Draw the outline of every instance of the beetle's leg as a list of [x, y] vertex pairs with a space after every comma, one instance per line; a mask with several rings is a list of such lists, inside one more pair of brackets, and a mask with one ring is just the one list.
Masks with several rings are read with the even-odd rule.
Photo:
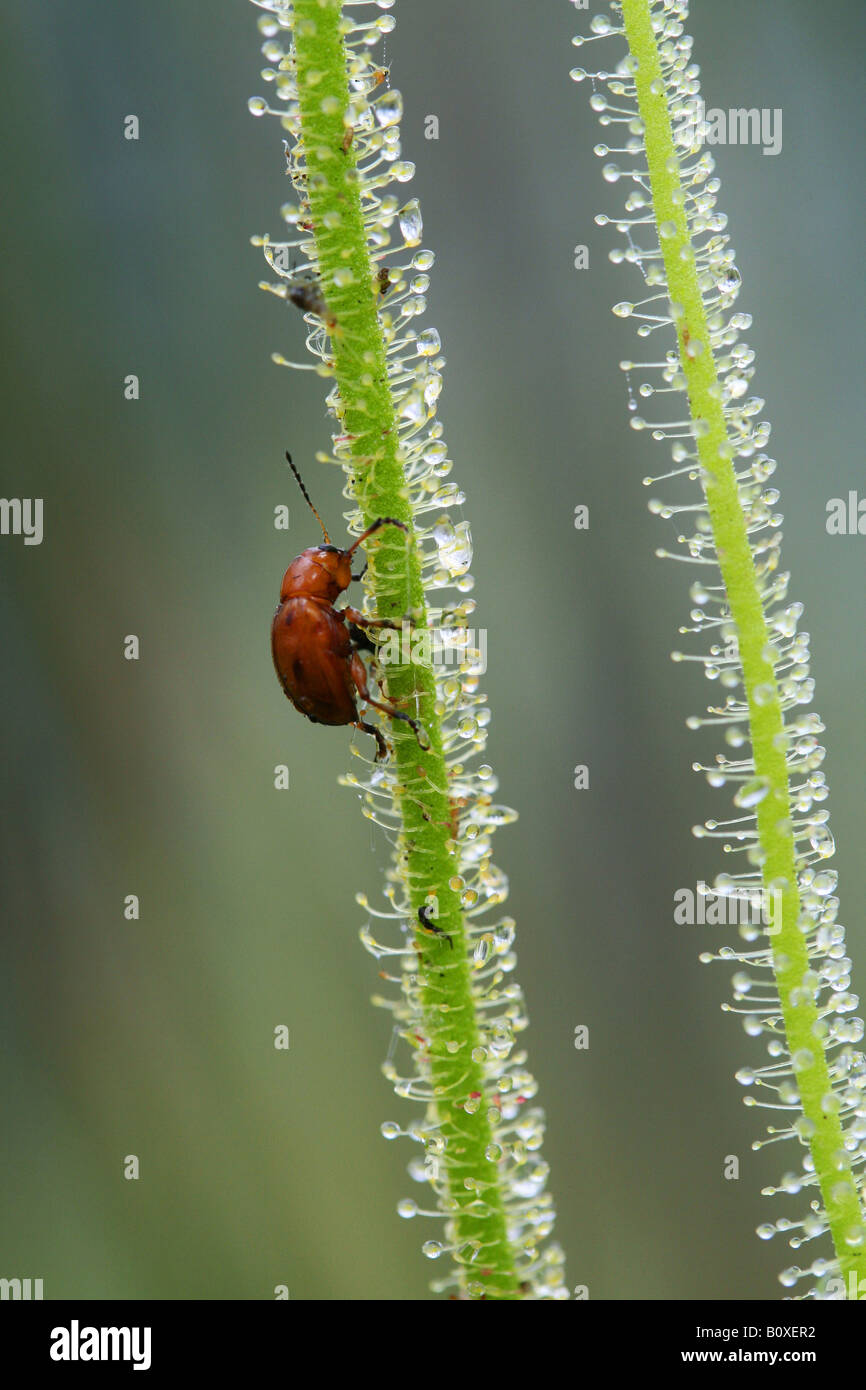
[[429, 751], [431, 746], [423, 729], [419, 722], [390, 703], [381, 701], [367, 695], [363, 697], [367, 703], [387, 714], [392, 718], [401, 720], [409, 724], [415, 734], [418, 744], [422, 751]]
[[[368, 699], [367, 684], [367, 673], [363, 662], [357, 651], [353, 651], [349, 663], [351, 678], [359, 693], [364, 699]], [[387, 757], [389, 749], [381, 730], [377, 727], [359, 718], [353, 726], [375, 737], [377, 744], [376, 762], [382, 761]]]
[[364, 650], [368, 676], [372, 675], [381, 689], [383, 680], [382, 669], [377, 656], [378, 649], [367, 633], [360, 628], [350, 624], [349, 631], [355, 650]]
[[350, 605], [341, 610], [347, 622], [356, 626], [366, 628], [380, 628], [400, 631], [402, 625], [398, 622], [386, 619], [371, 619]]
[[359, 648], [370, 654], [371, 657], [375, 656], [377, 649], [374, 643], [368, 635], [361, 628], [349, 623], [349, 634], [355, 648]]
[[360, 696], [367, 702], [371, 703], [367, 681], [367, 671], [362, 659], [357, 651], [353, 651], [350, 660], [350, 674]]
[[[362, 650], [367, 654], [368, 670], [373, 674], [381, 689], [382, 681], [382, 673], [380, 664], [377, 658], [378, 649], [365, 630], [351, 621], [348, 624], [349, 633], [355, 648]], [[386, 620], [367, 620], [360, 614], [356, 615], [371, 626], [390, 626], [396, 628], [396, 624], [391, 624]], [[352, 609], [348, 610], [344, 609], [344, 613], [349, 612], [356, 614], [356, 610]]]
[[379, 709], [393, 718], [399, 719], [409, 724], [412, 728], [420, 747], [424, 751], [429, 751], [430, 743], [426, 739], [426, 735], [422, 738], [423, 731], [418, 721], [414, 719], [388, 702], [377, 700], [370, 695], [367, 682], [367, 672], [361, 657], [357, 652], [353, 652], [350, 664], [352, 678], [362, 699], [368, 704]]
[[349, 634], [355, 649], [363, 650], [367, 656], [368, 669], [373, 675], [380, 687], [382, 683], [382, 673], [380, 664], [377, 658], [377, 647], [368, 634], [361, 628], [351, 623], [348, 626]]
[[388, 751], [388, 747], [385, 739], [380, 730], [375, 726], [359, 719], [353, 723], [354, 727], [375, 737], [377, 744], [376, 762], [381, 761], [387, 757]]
[[358, 582], [363, 579], [366, 573], [369, 565], [365, 562], [364, 566], [360, 573], [356, 574], [352, 574], [351, 578], [354, 582]]
[[356, 644], [369, 651], [376, 651], [368, 638], [358, 641], [358, 637], [362, 629], [375, 629], [402, 632], [405, 624], [409, 629], [414, 630], [415, 623], [409, 614], [405, 614], [400, 622], [387, 619], [371, 619], [350, 605], [336, 612], [348, 622]]

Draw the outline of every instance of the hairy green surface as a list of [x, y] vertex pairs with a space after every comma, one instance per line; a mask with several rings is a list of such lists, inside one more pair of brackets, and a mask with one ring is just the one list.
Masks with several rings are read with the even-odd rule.
[[[398, 620], [409, 612], [419, 632], [427, 626], [426, 605], [400, 457], [393, 401], [387, 380], [385, 347], [377, 314], [373, 276], [351, 146], [344, 151], [349, 90], [338, 0], [295, 0], [294, 35], [303, 144], [316, 249], [324, 295], [333, 318], [332, 351], [344, 433], [351, 437], [355, 494], [367, 525], [380, 516], [392, 516], [410, 528], [408, 537], [390, 527], [368, 548], [369, 570], [366, 578], [378, 615]], [[416, 943], [426, 983], [423, 992], [427, 1036], [441, 1135], [449, 1146], [449, 1188], [457, 1246], [479, 1249], [467, 1276], [484, 1284], [488, 1297], [519, 1298], [496, 1164], [485, 1156], [494, 1138], [486, 1111], [493, 1097], [485, 1096], [482, 1068], [473, 1056], [479, 1042], [460, 896], [449, 884], [457, 871], [448, 785], [432, 667], [416, 663], [388, 666], [388, 694], [421, 720], [432, 747], [422, 752], [412, 732], [393, 720], [391, 731], [399, 777], [404, 849], [412, 906], [417, 911], [433, 894], [438, 904], [437, 926], [453, 939], [453, 950], [443, 938], [417, 932]]]
[[[696, 439], [715, 544], [737, 638], [749, 707], [749, 721], [756, 776], [765, 780], [768, 791], [756, 808], [759, 841], [764, 853], [762, 876], [768, 899], [781, 901], [781, 920], [775, 920], [769, 937], [790, 1055], [794, 1061], [803, 1114], [811, 1131], [808, 1140], [842, 1273], [866, 1277], [866, 1250], [847, 1244], [845, 1234], [860, 1226], [862, 1216], [837, 1110], [824, 1099], [834, 1100], [818, 1012], [810, 989], [804, 987], [809, 964], [806, 940], [799, 928], [800, 909], [783, 716], [775, 675], [771, 642], [729, 449], [721, 393], [682, 200], [678, 161], [648, 0], [622, 0], [623, 21], [630, 50], [638, 65], [635, 79], [646, 147], [656, 223], [671, 233], [660, 238], [668, 287], [676, 321], [681, 360], [693, 422], [701, 422]], [[694, 342], [704, 346], [696, 356], [687, 349]]]

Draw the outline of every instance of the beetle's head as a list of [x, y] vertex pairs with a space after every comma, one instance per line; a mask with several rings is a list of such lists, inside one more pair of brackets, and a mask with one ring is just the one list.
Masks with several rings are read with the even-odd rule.
[[339, 595], [347, 589], [352, 579], [350, 552], [329, 544], [325, 544], [304, 550], [291, 564], [284, 575], [280, 596], [281, 602], [294, 597], [307, 597], [320, 599], [333, 603]]

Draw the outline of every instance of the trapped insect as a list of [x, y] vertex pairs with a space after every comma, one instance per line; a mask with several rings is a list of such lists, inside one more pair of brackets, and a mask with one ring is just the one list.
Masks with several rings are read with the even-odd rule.
[[303, 313], [313, 313], [323, 320], [330, 329], [336, 326], [336, 320], [330, 311], [324, 297], [320, 283], [317, 278], [297, 280], [289, 286], [285, 297]]
[[336, 609], [333, 602], [362, 574], [352, 575], [351, 560], [357, 547], [386, 525], [406, 531], [406, 525], [390, 517], [377, 518], [347, 550], [333, 545], [288, 451], [286, 457], [307, 503], [322, 528], [325, 544], [305, 549], [289, 566], [281, 584], [280, 601], [272, 622], [272, 650], [275, 669], [286, 696], [310, 721], [327, 725], [350, 725], [372, 735], [377, 741], [377, 761], [387, 756], [388, 746], [379, 728], [359, 718], [358, 699], [411, 726], [421, 748], [426, 751], [430, 746], [419, 723], [390, 702], [372, 697], [368, 687], [368, 674], [359, 649], [375, 650], [365, 630], [389, 628], [400, 631], [401, 625], [390, 620], [369, 618], [353, 607]]
[[448, 941], [449, 946], [453, 949], [453, 940], [450, 934], [445, 932], [443, 928], [439, 927], [430, 915], [430, 908], [426, 905], [422, 905], [418, 910], [417, 917], [422, 928], [426, 933], [438, 936]]

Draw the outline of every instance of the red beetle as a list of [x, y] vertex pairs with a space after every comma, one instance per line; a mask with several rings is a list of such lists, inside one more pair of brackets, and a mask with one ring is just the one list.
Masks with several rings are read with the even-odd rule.
[[287, 451], [286, 457], [306, 500], [322, 528], [325, 544], [304, 550], [289, 566], [282, 581], [279, 603], [272, 624], [272, 651], [275, 668], [284, 692], [296, 708], [314, 723], [352, 726], [372, 735], [377, 741], [377, 761], [387, 755], [388, 747], [381, 730], [359, 718], [357, 703], [358, 699], [411, 726], [422, 749], [430, 749], [418, 722], [392, 704], [372, 697], [369, 692], [367, 671], [358, 648], [376, 651], [365, 629], [400, 629], [401, 624], [384, 619], [370, 619], [352, 606], [337, 610], [333, 603], [359, 575], [352, 575], [351, 562], [355, 549], [386, 524], [407, 531], [406, 525], [390, 517], [377, 518], [347, 550], [334, 546]]

